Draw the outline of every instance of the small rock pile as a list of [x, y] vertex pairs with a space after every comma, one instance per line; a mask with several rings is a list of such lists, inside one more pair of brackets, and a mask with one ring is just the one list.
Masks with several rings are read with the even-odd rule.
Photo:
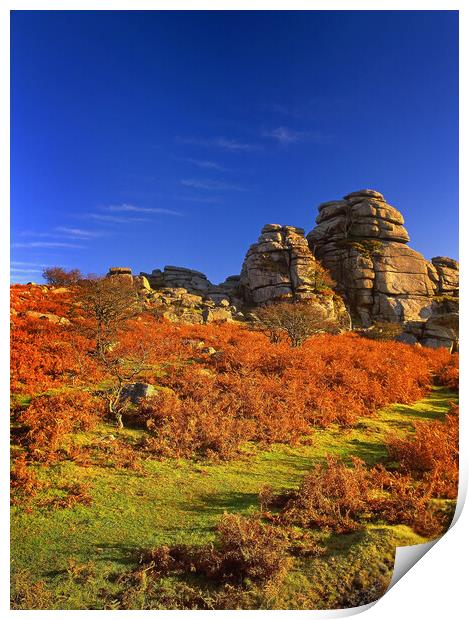
[[244, 303], [237, 296], [239, 276], [232, 276], [220, 285], [213, 285], [204, 274], [198, 271], [180, 267], [166, 266], [163, 271], [159, 269], [153, 270], [150, 274], [142, 272], [139, 276], [133, 276], [130, 268], [120, 267], [110, 268], [107, 277], [129, 279], [137, 289], [146, 299], [150, 306], [159, 311], [162, 316], [174, 322], [199, 323], [226, 322], [246, 319], [240, 309]]

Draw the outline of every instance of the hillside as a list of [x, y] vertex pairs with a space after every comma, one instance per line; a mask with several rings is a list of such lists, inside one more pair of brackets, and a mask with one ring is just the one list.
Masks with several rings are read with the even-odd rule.
[[[274, 340], [262, 325], [244, 321], [199, 324], [171, 322], [146, 301], [135, 310], [136, 290], [111, 277], [101, 283], [69, 287], [12, 286], [12, 567], [14, 608], [113, 609], [335, 608], [366, 603], [382, 595], [391, 577], [395, 545], [414, 544], [440, 535], [448, 527], [457, 495], [457, 355], [445, 350], [372, 339], [341, 331], [313, 336], [294, 347], [282, 331]], [[103, 332], [89, 310], [98, 293], [113, 309], [114, 322]], [[124, 314], [116, 315], [116, 300]]]

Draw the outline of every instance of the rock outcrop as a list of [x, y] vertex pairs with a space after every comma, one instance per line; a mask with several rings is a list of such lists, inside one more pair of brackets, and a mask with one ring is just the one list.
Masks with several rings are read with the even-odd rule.
[[243, 264], [240, 280], [240, 293], [246, 304], [253, 306], [263, 305], [287, 299], [318, 304], [324, 309], [325, 318], [344, 320], [347, 313], [341, 298], [328, 291], [328, 283], [323, 269], [313, 256], [304, 235], [304, 229], [291, 226], [282, 226], [278, 224], [268, 224], [263, 227], [258, 241], [249, 248]]
[[458, 298], [459, 270], [457, 261], [444, 257], [436, 257], [429, 262], [419, 253], [408, 246], [409, 236], [405, 228], [402, 214], [386, 202], [381, 193], [367, 189], [348, 194], [344, 199], [325, 203], [319, 206], [319, 214], [316, 220], [317, 225], [307, 236], [310, 247], [314, 254], [330, 272], [336, 283], [337, 291], [343, 295], [355, 325], [367, 327], [376, 322], [398, 322], [404, 324], [404, 339], [419, 341], [428, 346], [437, 346], [439, 340], [442, 346], [454, 346], [456, 330], [454, 317], [449, 321], [453, 327], [448, 327], [444, 318], [448, 313], [437, 303], [447, 297]]
[[204, 274], [198, 271], [181, 267], [167, 266], [162, 270], [156, 269], [149, 273], [142, 272], [137, 276], [132, 274], [131, 268], [121, 267], [111, 267], [108, 272], [107, 277], [118, 278], [126, 282], [130, 282], [147, 301], [150, 306], [162, 316], [174, 322], [199, 323], [224, 322], [235, 320], [244, 320], [244, 316], [240, 310], [244, 302], [237, 297], [239, 286], [239, 276], [231, 276], [224, 282], [219, 285], [212, 284]]
[[[400, 339], [410, 343], [419, 342], [427, 346], [445, 346], [451, 349], [457, 348], [457, 307], [459, 283], [459, 267], [457, 261], [446, 257], [436, 257], [429, 261], [408, 245], [409, 235], [404, 226], [404, 219], [399, 210], [387, 203], [382, 194], [374, 190], [366, 189], [348, 194], [343, 199], [320, 204], [315, 228], [305, 238], [303, 229], [279, 224], [265, 224], [257, 242], [248, 249], [240, 275], [229, 276], [222, 284], [213, 284], [202, 272], [182, 267], [170, 266], [133, 276], [130, 268], [112, 267], [107, 276], [132, 281], [138, 290], [170, 320], [190, 322], [216, 322], [249, 319], [251, 308], [287, 299], [320, 304], [327, 318], [340, 320], [342, 324], [352, 321], [355, 327], [367, 328], [377, 323], [400, 323], [403, 327]], [[330, 290], [331, 282], [327, 282], [327, 271], [332, 275], [334, 291]]]
[[310, 251], [302, 229], [290, 226], [282, 226], [278, 224], [268, 224], [263, 227], [258, 241], [249, 248], [242, 267], [240, 282], [241, 291], [244, 299], [255, 305], [262, 304], [284, 298], [304, 299], [312, 295], [314, 291], [311, 285], [315, 273], [316, 261]]
[[362, 190], [348, 195], [343, 199], [320, 205], [315, 227], [308, 235], [308, 241], [314, 254], [330, 272], [337, 284], [337, 290], [343, 294], [356, 323], [367, 326], [376, 321], [402, 322], [429, 318], [432, 311], [432, 302], [435, 295], [448, 293], [455, 294], [457, 289], [457, 262], [450, 259], [437, 258], [430, 262], [417, 252], [408, 246], [409, 236], [404, 226], [404, 218], [398, 210], [387, 203], [381, 194], [373, 190]]
[[436, 273], [435, 279], [435, 283], [438, 295], [447, 295], [455, 297], [458, 297], [459, 293], [459, 264], [456, 260], [446, 257], [435, 257], [430, 260]]

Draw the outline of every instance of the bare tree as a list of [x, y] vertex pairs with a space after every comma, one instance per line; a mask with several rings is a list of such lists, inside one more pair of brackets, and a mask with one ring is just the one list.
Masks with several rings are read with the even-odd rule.
[[316, 334], [338, 330], [337, 321], [326, 318], [324, 308], [317, 303], [297, 302], [279, 302], [256, 310], [255, 314], [259, 320], [261, 326], [269, 335], [271, 342], [278, 342], [283, 333], [289, 338], [292, 347], [299, 347], [308, 338]]
[[95, 340], [96, 354], [100, 355], [111, 347], [114, 343], [118, 333], [130, 319], [138, 315], [142, 310], [141, 300], [131, 282], [124, 281], [119, 278], [104, 278], [93, 280], [86, 280], [82, 281], [76, 293], [74, 309], [75, 313], [75, 324], [81, 332]]
[[42, 275], [48, 284], [56, 286], [68, 286], [76, 284], [83, 277], [79, 269], [73, 269], [68, 271], [59, 266], [55, 266], [44, 269]]
[[148, 368], [148, 360], [153, 349], [151, 341], [143, 340], [131, 330], [130, 321], [142, 312], [143, 306], [136, 290], [131, 281], [111, 277], [99, 279], [81, 281], [75, 293], [70, 317], [72, 321], [71, 328], [94, 342], [94, 347], [90, 354], [98, 365], [103, 369], [111, 384], [105, 395], [110, 413], [119, 428], [123, 427], [122, 416], [128, 401], [123, 395], [124, 388], [131, 383]]
[[129, 398], [124, 396], [124, 389], [137, 379], [141, 373], [151, 368], [148, 362], [153, 348], [152, 343], [148, 341], [141, 341], [138, 343], [119, 343], [115, 349], [109, 350], [102, 350], [96, 356], [97, 361], [105, 370], [107, 374], [112, 380], [112, 385], [106, 395], [109, 413], [115, 420], [118, 428], [123, 428], [123, 414], [128, 404]]

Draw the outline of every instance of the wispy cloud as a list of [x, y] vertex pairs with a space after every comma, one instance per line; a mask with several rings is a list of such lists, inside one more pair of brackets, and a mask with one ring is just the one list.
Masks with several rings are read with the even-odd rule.
[[117, 216], [108, 214], [94, 213], [88, 213], [87, 217], [95, 220], [107, 223], [118, 223], [127, 224], [137, 222], [145, 222], [152, 221], [148, 218], [127, 216]]
[[199, 146], [220, 148], [220, 149], [233, 152], [240, 151], [254, 151], [263, 148], [259, 144], [243, 142], [238, 140], [224, 137], [218, 137], [207, 139], [191, 138], [178, 138], [178, 141], [187, 144], [191, 144]]
[[83, 240], [95, 238], [103, 236], [104, 232], [102, 231], [81, 229], [62, 226], [59, 226], [53, 229], [69, 238], [83, 239]]
[[246, 191], [246, 188], [238, 185], [222, 182], [212, 180], [200, 179], [184, 179], [180, 181], [183, 186], [188, 187], [195, 189], [222, 191], [227, 190], [242, 191]]
[[11, 265], [19, 266], [36, 267], [41, 267], [41, 268], [46, 264], [44, 263], [35, 263], [19, 261], [11, 261]]
[[58, 242], [34, 241], [29, 242], [12, 243], [10, 247], [21, 248], [68, 248], [85, 249], [86, 246], [65, 242]]
[[284, 146], [301, 142], [313, 142], [317, 144], [325, 144], [330, 142], [330, 138], [319, 132], [293, 130], [283, 126], [281, 126], [272, 130], [263, 132], [263, 137], [276, 140], [279, 144]]
[[177, 211], [164, 208], [142, 207], [130, 204], [125, 203], [120, 205], [111, 205], [104, 207], [105, 210], [113, 212], [131, 212], [135, 213], [158, 214], [163, 214], [177, 216], [183, 215]]
[[218, 197], [210, 196], [198, 196], [188, 195], [186, 196], [183, 195], [179, 196], [175, 196], [174, 199], [177, 200], [190, 202], [197, 203], [218, 204], [222, 204], [223, 201]]
[[50, 232], [40, 231], [27, 230], [23, 230], [17, 233], [20, 237], [25, 237], [44, 238], [56, 237], [59, 236], [55, 234]]
[[264, 131], [263, 136], [268, 138], [272, 138], [276, 140], [281, 144], [290, 144], [299, 142], [303, 137], [301, 132], [291, 130], [285, 127], [279, 127], [269, 131]]
[[208, 160], [203, 160], [191, 158], [179, 158], [180, 161], [184, 161], [191, 164], [203, 169], [207, 169], [226, 172], [228, 169], [214, 161]]
[[9, 269], [12, 274], [19, 274], [17, 275], [23, 274], [42, 273], [43, 269], [25, 268], [15, 268], [13, 267]]
[[57, 226], [51, 231], [37, 231], [25, 230], [18, 233], [19, 236], [24, 237], [30, 237], [38, 239], [56, 239], [60, 240], [65, 238], [68, 239], [75, 239], [82, 240], [94, 238], [102, 236], [104, 233], [101, 231], [86, 230], [78, 228], [74, 228], [62, 226]]

